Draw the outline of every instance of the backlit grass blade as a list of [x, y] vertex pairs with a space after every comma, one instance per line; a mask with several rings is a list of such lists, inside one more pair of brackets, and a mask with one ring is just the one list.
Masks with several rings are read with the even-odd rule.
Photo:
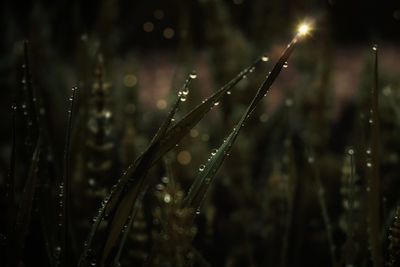
[[266, 94], [275, 80], [278, 76], [293, 50], [298, 40], [297, 35], [284, 51], [270, 73], [260, 86], [256, 94], [249, 105], [239, 121], [233, 129], [233, 130], [224, 141], [217, 151], [200, 171], [197, 177], [191, 187], [185, 201], [185, 205], [196, 210], [200, 208], [202, 202], [208, 190], [211, 183], [224, 160], [229, 153], [233, 144], [235, 141], [241, 129], [250, 117], [251, 114], [261, 100]]

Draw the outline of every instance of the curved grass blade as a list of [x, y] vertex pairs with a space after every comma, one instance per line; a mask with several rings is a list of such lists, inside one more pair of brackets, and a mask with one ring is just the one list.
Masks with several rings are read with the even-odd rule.
[[370, 121], [371, 125], [370, 130], [370, 138], [371, 152], [369, 162], [367, 162], [368, 188], [369, 186], [368, 195], [368, 220], [369, 236], [368, 234], [369, 241], [369, 245], [371, 252], [372, 260], [375, 267], [383, 267], [382, 245], [381, 234], [381, 205], [380, 201], [381, 197], [380, 195], [381, 185], [379, 174], [379, 134], [380, 130], [379, 121], [379, 111], [378, 72], [378, 49], [376, 45], [373, 48], [374, 58], [373, 77], [373, 81], [371, 95], [371, 114]]
[[[128, 168], [124, 175], [112, 189], [110, 193], [102, 203], [102, 205], [98, 213], [95, 221], [90, 232], [89, 237], [85, 245], [84, 251], [79, 262], [79, 266], [84, 264], [87, 253], [90, 248], [94, 236], [100, 223], [106, 214], [109, 215], [112, 210], [109, 206], [113, 207], [119, 203], [124, 204], [125, 209], [130, 205], [135, 206], [129, 202], [121, 203], [119, 197], [126, 189], [127, 186], [136, 181], [130, 177], [135, 177], [139, 178], [146, 175], [151, 163], [151, 158], [154, 153], [154, 151], [159, 143], [160, 139], [166, 132], [169, 127], [176, 112], [181, 102], [181, 98], [188, 87], [192, 79], [188, 78], [185, 83], [182, 90], [178, 93], [178, 97], [163, 123], [155, 135], [146, 151], [131, 165]], [[111, 225], [111, 229], [117, 225], [121, 225], [123, 221], [122, 228], [126, 221], [127, 220], [119, 220], [117, 224]], [[119, 232], [111, 235], [117, 239], [119, 236]], [[119, 219], [112, 214], [111, 219], [115, 223], [117, 222], [112, 219]], [[109, 240], [115, 243], [116, 241], [114, 238]], [[136, 179], [140, 184], [142, 180]], [[133, 197], [138, 195], [136, 194], [132, 194]], [[140, 188], [137, 185], [136, 188]]]
[[189, 192], [185, 200], [185, 205], [194, 209], [195, 211], [199, 209], [212, 181], [227, 155], [228, 155], [241, 129], [247, 121], [253, 111], [268, 91], [275, 80], [278, 76], [293, 50], [298, 40], [296, 36], [284, 51], [270, 73], [260, 86], [257, 92], [241, 118], [233, 129], [233, 130], [224, 141], [217, 151], [207, 163], [204, 168], [200, 169], [200, 172], [189, 190]]
[[[188, 87], [192, 79], [190, 76], [186, 80], [182, 90], [178, 92], [178, 97], [175, 102], [165, 121], [157, 132], [149, 147], [142, 155], [139, 159], [137, 164], [130, 175], [126, 179], [127, 182], [122, 189], [127, 196], [124, 199], [124, 195], [115, 199], [118, 203], [114, 213], [111, 217], [111, 223], [109, 229], [106, 243], [105, 243], [100, 264], [102, 267], [106, 260], [108, 260], [110, 254], [115, 247], [120, 235], [130, 213], [132, 213], [131, 219], [134, 219], [134, 212], [146, 190], [146, 187], [151, 183], [146, 181], [144, 179], [153, 163], [155, 153], [158, 149], [161, 138], [165, 135], [181, 102], [183, 97], [186, 97], [188, 88]], [[130, 188], [133, 188], [129, 191], [126, 191]]]
[[[170, 128], [166, 132], [160, 142], [158, 150], [156, 152], [151, 165], [155, 164], [160, 158], [177, 144], [183, 137], [187, 135], [190, 131], [213, 107], [215, 102], [217, 102], [241, 80], [254, 70], [254, 68], [262, 62], [268, 61], [267, 57], [263, 56], [260, 57], [238, 74], [230, 81], [211, 96], [196, 107], [183, 118]], [[141, 159], [142, 155], [127, 170], [122, 179], [126, 179], [131, 176], [130, 172], [137, 167], [137, 162]], [[107, 210], [113, 209], [115, 203], [114, 202], [109, 204]], [[154, 138], [152, 144], [157, 138]], [[116, 186], [120, 188], [120, 185]]]

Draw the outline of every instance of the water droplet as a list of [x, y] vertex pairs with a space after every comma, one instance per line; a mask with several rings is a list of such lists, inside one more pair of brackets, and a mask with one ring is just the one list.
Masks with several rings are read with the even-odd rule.
[[163, 199], [165, 203], [170, 203], [172, 199], [171, 195], [167, 193], [165, 194]]
[[367, 162], [366, 165], [369, 169], [370, 168], [372, 167], [372, 163], [371, 162]]
[[145, 22], [143, 25], [143, 30], [146, 32], [152, 32], [154, 29], [154, 24], [151, 22]]
[[313, 164], [315, 161], [314, 157], [310, 156], [309, 158], [308, 156], [308, 162], [309, 164]]
[[265, 62], [269, 61], [269, 57], [268, 57], [264, 55], [265, 56], [262, 56], [261, 60]]
[[214, 106], [218, 106], [219, 104], [219, 102], [214, 102]]
[[164, 189], [164, 185], [160, 184], [157, 184], [156, 187], [156, 189], [160, 191]]
[[227, 95], [231, 95], [231, 91], [227, 91], [226, 93]]
[[184, 102], [188, 99], [184, 96], [181, 96], [180, 99], [181, 102]]
[[196, 79], [197, 77], [197, 73], [194, 71], [192, 71], [189, 75], [190, 78], [192, 79]]
[[165, 28], [163, 32], [163, 36], [167, 39], [170, 39], [174, 37], [175, 33], [174, 29], [173, 29], [169, 27], [168, 27], [166, 28]]
[[254, 72], [255, 68], [256, 67], [253, 67], [249, 69], [250, 74], [251, 73]]
[[205, 165], [201, 165], [200, 164], [199, 169], [200, 172], [204, 171], [205, 167]]
[[371, 125], [373, 123], [373, 119], [369, 119], [370, 120], [368, 121]]
[[370, 155], [371, 153], [371, 149], [367, 149], [366, 152], [366, 154]]
[[211, 155], [214, 156], [215, 156], [218, 151], [218, 149], [214, 149], [211, 151]]
[[165, 176], [163, 177], [161, 178], [163, 179], [161, 179], [163, 183], [167, 184], [168, 182], [169, 184], [169, 178]]
[[196, 215], [198, 215], [200, 214], [200, 210], [198, 210], [200, 209], [196, 210], [195, 214], [196, 212]]
[[372, 48], [374, 50], [372, 51], [377, 51], [378, 47], [377, 43], [376, 45], [375, 43]]
[[283, 65], [283, 68], [287, 68], [288, 67], [288, 63], [286, 61]]
[[88, 181], [88, 183], [90, 186], [94, 186], [95, 184], [95, 180], [92, 178], [91, 177]]
[[349, 155], [354, 155], [354, 150], [353, 149], [349, 149], [348, 152]]
[[185, 96], [187, 96], [189, 93], [189, 89], [188, 88], [184, 88], [182, 91], [182, 95]]

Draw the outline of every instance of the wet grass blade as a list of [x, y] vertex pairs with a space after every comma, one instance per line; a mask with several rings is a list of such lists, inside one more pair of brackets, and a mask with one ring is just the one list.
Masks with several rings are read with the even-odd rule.
[[[115, 247], [121, 232], [127, 221], [129, 214], [131, 214], [131, 218], [133, 221], [136, 210], [147, 188], [151, 182], [149, 181], [144, 181], [148, 171], [153, 164], [155, 153], [159, 147], [160, 141], [166, 134], [172, 122], [172, 120], [177, 111], [179, 106], [182, 101], [182, 98], [186, 98], [188, 93], [188, 88], [192, 80], [192, 79], [189, 75], [182, 89], [178, 92], [178, 96], [166, 119], [164, 121], [162, 125], [157, 132], [149, 147], [141, 156], [132, 171], [126, 178], [127, 182], [122, 189], [126, 195], [117, 196], [115, 200], [118, 205], [115, 210], [115, 212], [111, 217], [111, 222], [107, 239], [102, 253], [102, 257], [100, 265], [104, 264], [110, 254]], [[125, 230], [129, 231], [130, 229]]]
[[75, 97], [77, 89], [76, 87], [72, 87], [72, 94], [70, 98], [70, 105], [68, 111], [68, 118], [66, 134], [65, 141], [63, 161], [63, 175], [62, 180], [60, 186], [60, 194], [61, 192], [60, 200], [61, 220], [62, 224], [61, 229], [61, 250], [62, 260], [61, 262], [63, 266], [68, 266], [68, 252], [69, 246], [68, 242], [69, 238], [68, 238], [70, 227], [69, 223], [70, 219], [70, 197], [71, 193], [70, 174], [70, 144], [72, 128], [74, 107]]
[[298, 40], [296, 36], [282, 54], [270, 73], [260, 86], [256, 94], [239, 121], [225, 140], [215, 153], [203, 168], [201, 168], [199, 173], [191, 187], [185, 200], [185, 205], [195, 210], [199, 209], [212, 181], [223, 162], [229, 153], [233, 144], [235, 141], [240, 131], [249, 118], [251, 114], [262, 99], [266, 94], [278, 76], [293, 50]]
[[[104, 249], [109, 253], [112, 247], [113, 249], [122, 229], [126, 222], [126, 217], [122, 218], [116, 216], [119, 212], [128, 210], [131, 211], [135, 205], [132, 201], [137, 198], [139, 192], [131, 192], [130, 198], [121, 202], [120, 198], [123, 193], [127, 193], [127, 187], [133, 187], [139, 190], [144, 180], [140, 178], [146, 175], [151, 163], [154, 152], [158, 145], [162, 136], [164, 136], [171, 124], [173, 118], [181, 102], [182, 92], [188, 89], [188, 87], [192, 79], [188, 78], [185, 83], [182, 90], [178, 94], [177, 98], [167, 117], [155, 135], [146, 151], [131, 165], [128, 168], [124, 175], [112, 189], [109, 195], [103, 201], [91, 230], [82, 255], [79, 262], [79, 266], [85, 263], [85, 258], [90, 247], [94, 236], [100, 223], [106, 214], [111, 214], [110, 218], [112, 223], [109, 228], [109, 234]], [[116, 205], [119, 205], [119, 209], [113, 210]], [[107, 258], [102, 257], [104, 261]]]
[[379, 142], [379, 126], [379, 106], [378, 77], [378, 49], [376, 45], [373, 48], [374, 59], [373, 76], [373, 81], [371, 93], [371, 106], [370, 129], [370, 147], [371, 153], [369, 161], [367, 163], [368, 187], [368, 212], [369, 244], [373, 263], [375, 267], [383, 267], [382, 245], [381, 234], [381, 192], [381, 183], [379, 175], [379, 155], [380, 151]]

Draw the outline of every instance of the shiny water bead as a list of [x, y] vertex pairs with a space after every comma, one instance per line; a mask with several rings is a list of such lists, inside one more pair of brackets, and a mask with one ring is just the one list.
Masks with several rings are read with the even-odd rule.
[[264, 57], [263, 55], [261, 59], [264, 63], [265, 62], [269, 61], [269, 57], [268, 57], [264, 55]]
[[189, 75], [190, 78], [192, 79], [196, 79], [197, 77], [197, 73], [194, 71], [192, 71]]

